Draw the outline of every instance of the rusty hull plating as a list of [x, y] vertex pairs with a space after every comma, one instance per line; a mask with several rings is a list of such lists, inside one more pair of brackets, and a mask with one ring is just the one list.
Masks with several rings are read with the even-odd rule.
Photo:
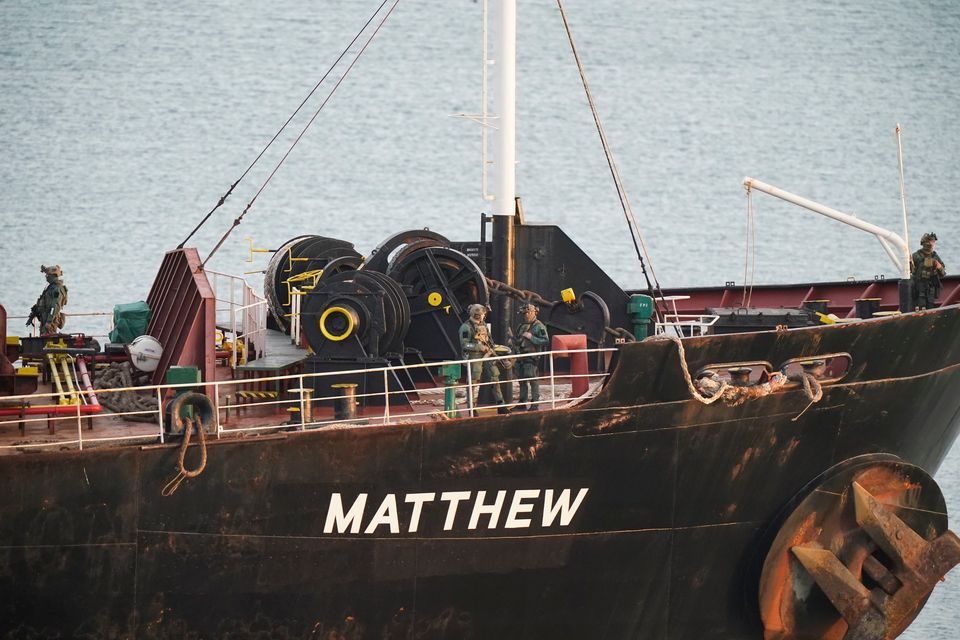
[[[844, 379], [823, 386], [824, 399], [812, 407], [801, 389], [787, 389], [735, 407], [691, 401], [681, 376], [675, 344], [660, 340], [624, 345], [617, 354], [611, 378], [597, 397], [573, 409], [428, 423], [331, 430], [211, 442], [207, 470], [166, 499], [159, 493], [177, 467], [177, 444], [6, 456], [6, 498], [0, 501], [0, 628], [17, 636], [181, 638], [270, 633], [292, 637], [399, 638], [763, 638], [765, 630], [757, 604], [758, 567], [771, 546], [779, 513], [816, 489], [809, 484], [850, 461], [875, 458], [935, 472], [960, 429], [960, 309], [948, 308], [896, 318], [810, 329], [703, 337], [685, 341], [691, 372], [736, 354], [744, 361], [780, 362], [825, 353], [849, 352], [852, 366]], [[827, 560], [811, 564], [814, 579], [830, 593], [830, 576], [844, 575]], [[864, 527], [884, 514], [866, 501]], [[914, 335], [912, 350], [888, 348]]]

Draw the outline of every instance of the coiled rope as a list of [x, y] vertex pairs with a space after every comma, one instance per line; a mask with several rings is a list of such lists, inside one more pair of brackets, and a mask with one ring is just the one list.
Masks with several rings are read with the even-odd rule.
[[[197, 477], [204, 471], [207, 463], [207, 452], [205, 431], [199, 415], [195, 422], [189, 418], [184, 418], [184, 437], [180, 449], [178, 461], [179, 473], [162, 489], [161, 493], [165, 498], [173, 495], [185, 479]], [[192, 470], [186, 468], [185, 459], [194, 426], [199, 433], [199, 442], [201, 458], [199, 466]]]

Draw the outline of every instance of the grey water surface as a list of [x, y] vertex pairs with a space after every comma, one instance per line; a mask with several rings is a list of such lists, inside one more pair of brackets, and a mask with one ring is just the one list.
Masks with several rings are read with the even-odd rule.
[[[746, 174], [901, 233], [902, 224], [895, 123], [902, 125], [911, 246], [924, 231], [935, 230], [949, 273], [960, 272], [960, 167], [954, 157], [960, 145], [960, 4], [949, 0], [746, 2], [568, 0], [564, 3], [616, 159], [662, 286], [743, 283], [747, 202], [740, 182]], [[145, 297], [164, 251], [175, 247], [247, 167], [377, 6], [372, 0], [329, 1], [91, 2], [0, 0], [0, 301], [11, 315], [25, 314], [44, 285], [39, 264], [60, 263], [70, 290], [70, 311], [104, 310]], [[274, 248], [295, 235], [314, 233], [349, 239], [364, 254], [393, 232], [426, 226], [455, 239], [476, 239], [480, 229], [480, 126], [455, 114], [480, 112], [481, 4], [470, 0], [402, 0], [347, 79], [208, 266], [233, 273], [263, 269], [263, 254], [247, 264], [247, 236], [258, 247]], [[554, 1], [525, 0], [518, 9], [518, 188], [529, 220], [558, 223], [625, 287], [642, 286], [640, 272]], [[756, 193], [756, 283], [895, 277], [894, 267], [873, 237]], [[205, 256], [266, 179], [340, 74], [336, 73], [191, 243]], [[904, 638], [956, 638], [960, 576], [950, 575]], [[952, 513], [960, 513], [960, 452], [955, 448], [938, 474]]]

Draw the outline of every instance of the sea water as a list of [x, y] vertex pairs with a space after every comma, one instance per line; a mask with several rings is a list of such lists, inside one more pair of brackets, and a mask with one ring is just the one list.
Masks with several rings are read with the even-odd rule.
[[[939, 234], [938, 250], [951, 274], [960, 271], [960, 166], [954, 156], [960, 145], [960, 4], [948, 0], [745, 2], [567, 0], [564, 4], [634, 214], [649, 246], [650, 264], [663, 287], [895, 277], [896, 268], [873, 237], [762, 194], [753, 194], [755, 268], [745, 269], [748, 206], [741, 180], [748, 175], [902, 234], [903, 213], [894, 125], [901, 123], [910, 246], [927, 230]], [[145, 297], [164, 251], [176, 247], [244, 171], [376, 8], [372, 0], [306, 2], [237, 0], [103, 3], [8, 0], [0, 6], [0, 301], [11, 315], [25, 315], [44, 285], [40, 264], [59, 263], [70, 290], [69, 312], [103, 310]], [[310, 233], [349, 239], [364, 254], [393, 232], [426, 226], [454, 239], [477, 239], [482, 211], [480, 124], [463, 116], [481, 113], [481, 4], [472, 0], [401, 1], [358, 63], [259, 196], [254, 197], [343, 71], [335, 73], [190, 243], [205, 256], [252, 199], [250, 210], [208, 266], [233, 273], [263, 269], [264, 253], [247, 262], [250, 245], [274, 249], [293, 236]], [[555, 2], [528, 0], [518, 10], [517, 185], [528, 220], [558, 223], [625, 288], [642, 286], [640, 270]], [[950, 575], [904, 638], [953, 638], [959, 622], [960, 578]], [[956, 447], [937, 474], [952, 513], [960, 513], [960, 451]], [[79, 317], [68, 328], [86, 328]]]

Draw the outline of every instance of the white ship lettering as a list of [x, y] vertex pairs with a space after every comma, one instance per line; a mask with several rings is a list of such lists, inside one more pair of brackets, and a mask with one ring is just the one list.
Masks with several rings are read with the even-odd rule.
[[574, 489], [537, 489], [499, 490], [494, 493], [483, 491], [450, 491], [437, 494], [433, 492], [399, 494], [387, 493], [374, 509], [368, 493], [358, 493], [351, 501], [349, 494], [331, 493], [323, 530], [324, 534], [355, 534], [372, 535], [418, 533], [425, 515], [443, 518], [443, 531], [452, 531], [456, 528], [471, 530], [522, 529], [540, 526], [544, 528], [569, 526], [586, 498], [589, 488]]

